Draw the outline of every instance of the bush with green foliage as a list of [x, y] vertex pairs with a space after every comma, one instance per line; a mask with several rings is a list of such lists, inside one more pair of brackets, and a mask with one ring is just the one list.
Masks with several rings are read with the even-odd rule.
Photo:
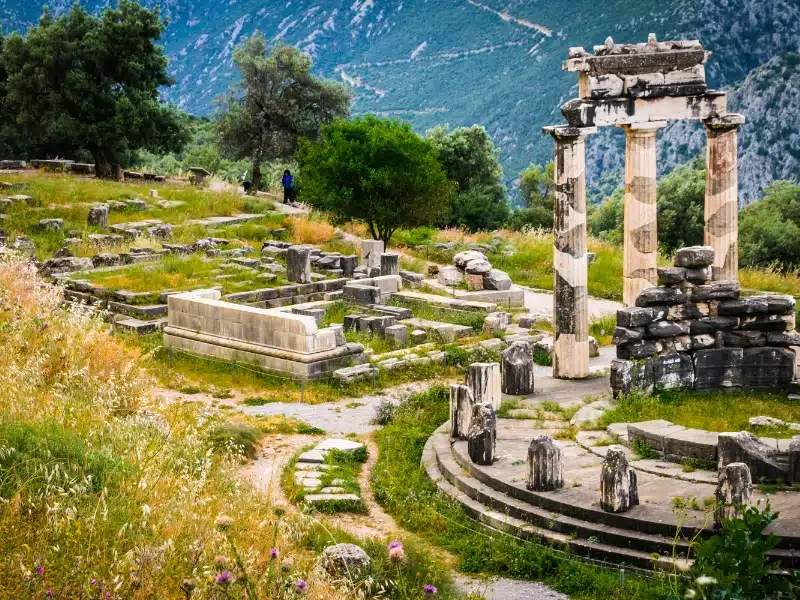
[[751, 267], [774, 266], [782, 270], [790, 270], [800, 268], [800, 185], [787, 181], [778, 181], [767, 186], [763, 199], [746, 207], [741, 213], [739, 227], [740, 262], [742, 266]]
[[447, 212], [455, 187], [447, 178], [430, 143], [413, 132], [409, 125], [397, 121], [367, 116], [350, 121], [338, 119], [322, 128], [318, 142], [304, 141], [297, 156], [301, 172], [302, 199], [315, 208], [329, 213], [336, 225], [356, 220], [364, 222], [373, 238], [388, 243], [397, 229], [427, 226], [440, 221]]
[[67, 13], [55, 19], [46, 8], [37, 26], [30, 28], [24, 37], [15, 33], [4, 40], [0, 59], [5, 78], [3, 104], [5, 113], [13, 116], [12, 131], [18, 138], [18, 150], [29, 156], [44, 157], [66, 156], [80, 158], [88, 153], [94, 162], [98, 176], [116, 175], [125, 154], [133, 150], [144, 149], [160, 153], [178, 150], [188, 141], [188, 129], [177, 110], [159, 102], [159, 88], [173, 84], [167, 73], [167, 59], [162, 46], [157, 44], [166, 26], [158, 7], [150, 11], [132, 0], [120, 0], [117, 9], [106, 9], [100, 17], [92, 16], [77, 2]]
[[527, 229], [543, 229], [552, 230], [554, 221], [554, 192], [555, 188], [554, 175], [554, 163], [550, 162], [544, 166], [532, 164], [520, 173], [519, 192], [523, 207], [515, 212], [512, 217], [511, 224], [513, 228], [518, 230]]
[[458, 193], [453, 204], [453, 223], [473, 232], [482, 231], [491, 231], [503, 227], [508, 221], [510, 213], [503, 186], [499, 185], [474, 185], [465, 190]]

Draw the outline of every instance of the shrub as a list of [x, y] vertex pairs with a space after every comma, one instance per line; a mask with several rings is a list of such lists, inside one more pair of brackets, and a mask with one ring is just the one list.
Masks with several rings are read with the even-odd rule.
[[218, 425], [211, 430], [208, 437], [209, 444], [212, 449], [217, 452], [239, 454], [251, 459], [256, 457], [258, 450], [258, 444], [262, 433], [256, 428], [244, 423], [238, 422], [226, 422]]
[[372, 421], [373, 424], [380, 426], [385, 426], [391, 422], [397, 406], [390, 400], [384, 397], [375, 409], [375, 415]]

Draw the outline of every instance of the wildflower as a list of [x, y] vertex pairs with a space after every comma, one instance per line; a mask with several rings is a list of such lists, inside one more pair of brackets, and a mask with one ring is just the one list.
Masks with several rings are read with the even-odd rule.
[[692, 589], [689, 589], [686, 593], [684, 597], [689, 600], [693, 599], [697, 597], [697, 593]]
[[391, 561], [396, 562], [401, 562], [404, 560], [405, 556], [403, 547], [402, 546], [395, 547], [390, 549], [388, 554]]
[[699, 586], [703, 586], [711, 584], [716, 584], [717, 580], [712, 577], [703, 575], [697, 578], [694, 582]]
[[53, 591], [50, 589], [48, 589], [46, 593], [46, 597], [49, 598], [53, 598]]
[[308, 586], [307, 582], [301, 579], [296, 581], [295, 586], [296, 592], [299, 594], [305, 593], [306, 589], [307, 591]]
[[106, 592], [104, 595], [104, 600], [110, 600], [111, 598], [112, 597], [110, 592]]
[[402, 548], [403, 546], [402, 542], [398, 541], [393, 541], [388, 545], [388, 549], [391, 550], [395, 548]]
[[215, 522], [217, 529], [223, 532], [227, 531], [231, 526], [233, 522], [233, 518], [223, 514], [218, 516]]
[[93, 586], [97, 584], [97, 580], [94, 578], [93, 577], [90, 581], [90, 584]]
[[216, 584], [224, 587], [230, 584], [232, 579], [232, 575], [230, 571], [223, 571], [217, 575], [216, 580]]
[[436, 594], [438, 591], [436, 587], [432, 585], [425, 585], [423, 589], [425, 594], [432, 595]]
[[273, 547], [272, 549], [271, 547], [269, 554], [271, 559], [274, 560], [278, 558], [279, 554], [279, 553], [278, 549]]
[[226, 569], [228, 565], [228, 561], [227, 557], [221, 555], [217, 555], [214, 559], [214, 564], [217, 569], [222, 570]]
[[44, 568], [40, 566], [39, 565], [36, 569], [37, 573], [41, 576], [45, 575], [44, 574]]

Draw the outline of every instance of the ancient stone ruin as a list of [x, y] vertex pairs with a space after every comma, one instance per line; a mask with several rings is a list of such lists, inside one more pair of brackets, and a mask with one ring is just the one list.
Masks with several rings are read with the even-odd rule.
[[627, 458], [622, 448], [611, 446], [608, 450], [602, 465], [600, 490], [601, 496], [600, 505], [603, 511], [616, 513], [624, 512], [639, 504], [637, 481], [637, 475], [629, 466]]
[[579, 74], [579, 97], [564, 104], [561, 111], [568, 124], [543, 128], [555, 139], [555, 162], [556, 182], [554, 235], [555, 299], [553, 376], [572, 379], [589, 375], [585, 171], [585, 138], [602, 126], [618, 125], [626, 131], [624, 257], [624, 303], [631, 307], [643, 290], [657, 284], [656, 134], [670, 120], [683, 119], [702, 120], [707, 132], [707, 178], [705, 208], [705, 243], [715, 251], [712, 280], [737, 280], [738, 268], [737, 128], [745, 121], [742, 115], [727, 113], [726, 93], [707, 89], [704, 64], [709, 56], [699, 41], [658, 42], [652, 33], [646, 44], [615, 44], [610, 38], [592, 54], [580, 47], [571, 48], [563, 69]]
[[635, 306], [618, 311], [613, 341], [617, 346], [617, 359], [611, 363], [611, 384], [615, 396], [636, 389], [645, 391], [675, 389], [778, 389], [788, 386], [795, 378], [796, 352], [792, 349], [800, 346], [800, 335], [795, 330], [795, 300], [792, 296], [776, 295], [740, 296], [739, 282], [732, 280], [711, 280], [715, 254], [711, 247], [691, 247], [679, 250], [675, 256], [675, 266], [657, 269], [661, 286], [645, 288], [636, 299]]
[[715, 526], [720, 526], [726, 520], [735, 518], [741, 514], [742, 510], [750, 506], [753, 489], [751, 471], [745, 463], [730, 463], [719, 471], [719, 482], [715, 494], [716, 503], [714, 517]]
[[547, 435], [541, 435], [534, 438], [529, 445], [527, 457], [528, 469], [527, 488], [534, 491], [552, 491], [560, 489], [564, 486], [563, 463], [563, 454], [561, 448], [555, 444], [552, 438]]
[[468, 453], [473, 463], [480, 465], [492, 465], [495, 459], [496, 447], [496, 419], [495, 412], [490, 404], [474, 405], [468, 435]]

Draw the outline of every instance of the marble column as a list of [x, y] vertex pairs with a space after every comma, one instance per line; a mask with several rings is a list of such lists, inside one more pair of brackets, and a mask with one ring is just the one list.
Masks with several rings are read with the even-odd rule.
[[625, 193], [624, 200], [624, 253], [623, 276], [623, 302], [625, 306], [633, 306], [640, 292], [649, 287], [657, 285], [657, 269], [658, 247], [657, 242], [656, 135], [657, 130], [666, 126], [665, 122], [659, 121], [622, 126], [626, 133]]
[[738, 174], [737, 157], [738, 127], [743, 124], [745, 119], [742, 115], [733, 113], [704, 121], [707, 133], [707, 144], [705, 210], [705, 225], [704, 244], [714, 248], [715, 252], [712, 274], [714, 280], [738, 280]]
[[589, 376], [588, 308], [587, 275], [585, 160], [585, 136], [596, 132], [596, 128], [578, 128], [566, 126], [546, 127], [544, 131], [555, 138], [554, 267], [554, 318], [553, 377], [558, 378], [580, 378]]

